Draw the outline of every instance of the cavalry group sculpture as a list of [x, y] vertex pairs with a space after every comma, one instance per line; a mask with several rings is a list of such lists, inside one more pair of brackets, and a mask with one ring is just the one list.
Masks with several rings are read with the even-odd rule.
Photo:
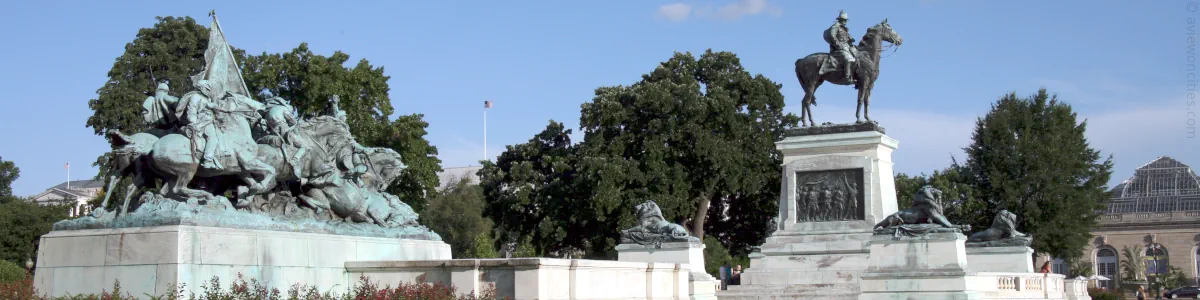
[[[56, 229], [69, 229], [178, 224], [191, 222], [256, 229], [284, 229], [393, 237], [441, 239], [417, 223], [417, 216], [409, 206], [385, 191], [406, 167], [399, 154], [390, 149], [361, 146], [354, 138], [334, 94], [322, 115], [301, 120], [287, 99], [268, 95], [265, 102], [256, 101], [247, 88], [214, 14], [204, 70], [191, 78], [194, 89], [178, 97], [172, 95], [165, 84], [159, 84], [155, 93], [143, 102], [143, 118], [151, 130], [130, 134], [114, 130], [107, 133], [114, 147], [111, 156], [108, 192], [123, 178], [132, 178], [122, 203], [112, 210], [99, 209], [92, 216], [56, 223]], [[105, 194], [102, 205], [107, 208], [112, 192]]]
[[850, 36], [846, 25], [849, 19], [846, 13], [842, 12], [833, 26], [826, 30], [824, 34], [825, 41], [830, 45], [830, 52], [818, 52], [797, 60], [795, 64], [796, 75], [805, 93], [802, 103], [801, 126], [817, 126], [810, 108], [817, 104], [815, 94], [816, 90], [822, 83], [827, 82], [838, 85], [852, 85], [858, 91], [857, 98], [856, 118], [858, 123], [871, 122], [868, 111], [870, 97], [880, 70], [880, 61], [884, 40], [896, 46], [902, 45], [903, 38], [891, 28], [886, 19], [869, 28], [857, 46], [854, 46], [854, 39]]

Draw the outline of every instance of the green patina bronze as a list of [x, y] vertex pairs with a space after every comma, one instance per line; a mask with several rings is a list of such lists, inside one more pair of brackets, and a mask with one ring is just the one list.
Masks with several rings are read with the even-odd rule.
[[[55, 224], [55, 230], [173, 225], [192, 225], [439, 240], [439, 236], [418, 224], [416, 213], [396, 196], [384, 191], [406, 167], [398, 153], [388, 148], [364, 147], [355, 141], [334, 96], [323, 115], [301, 120], [286, 99], [272, 96], [264, 102], [257, 101], [246, 87], [236, 61], [214, 14], [213, 19], [204, 71], [191, 77], [195, 89], [176, 98], [163, 83], [143, 104], [143, 118], [156, 130], [128, 135], [119, 131], [108, 133], [114, 146], [108, 191], [123, 178], [132, 178], [132, 183], [122, 204], [113, 211], [98, 209], [94, 215]], [[107, 207], [111, 193], [106, 193], [102, 206]]]

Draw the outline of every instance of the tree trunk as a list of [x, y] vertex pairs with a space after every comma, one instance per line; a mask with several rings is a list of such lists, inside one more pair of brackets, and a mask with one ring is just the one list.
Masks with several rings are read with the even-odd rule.
[[692, 227], [692, 233], [703, 242], [704, 236], [704, 226], [707, 213], [711, 203], [711, 197], [708, 196], [709, 193], [705, 193], [698, 197], [699, 206], [693, 219]]

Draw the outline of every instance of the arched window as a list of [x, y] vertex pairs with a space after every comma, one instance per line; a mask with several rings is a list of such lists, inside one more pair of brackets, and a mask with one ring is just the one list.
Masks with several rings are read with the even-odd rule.
[[1146, 263], [1146, 274], [1166, 274], [1168, 271], [1169, 265], [1166, 248], [1159, 244], [1151, 244], [1146, 247], [1144, 259]]
[[1110, 248], [1103, 248], [1098, 251], [1096, 255], [1096, 274], [1102, 276], [1109, 278], [1109, 280], [1098, 281], [1099, 286], [1107, 289], [1112, 290], [1114, 286], [1113, 282], [1118, 278], [1118, 259], [1116, 251]]
[[1051, 262], [1052, 272], [1057, 274], [1068, 275], [1069, 267], [1066, 261], [1062, 259], [1058, 258], [1053, 258]]
[[1200, 247], [1198, 247], [1195, 254], [1196, 268], [1197, 275], [1198, 274], [1200, 274]]

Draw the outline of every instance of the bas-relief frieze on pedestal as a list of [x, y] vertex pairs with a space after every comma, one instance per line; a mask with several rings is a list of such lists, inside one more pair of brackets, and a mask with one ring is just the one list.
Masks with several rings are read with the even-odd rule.
[[856, 220], [863, 220], [863, 212], [862, 169], [843, 169], [820, 171], [796, 172], [795, 179], [797, 208], [796, 215], [797, 222], [810, 222]]

